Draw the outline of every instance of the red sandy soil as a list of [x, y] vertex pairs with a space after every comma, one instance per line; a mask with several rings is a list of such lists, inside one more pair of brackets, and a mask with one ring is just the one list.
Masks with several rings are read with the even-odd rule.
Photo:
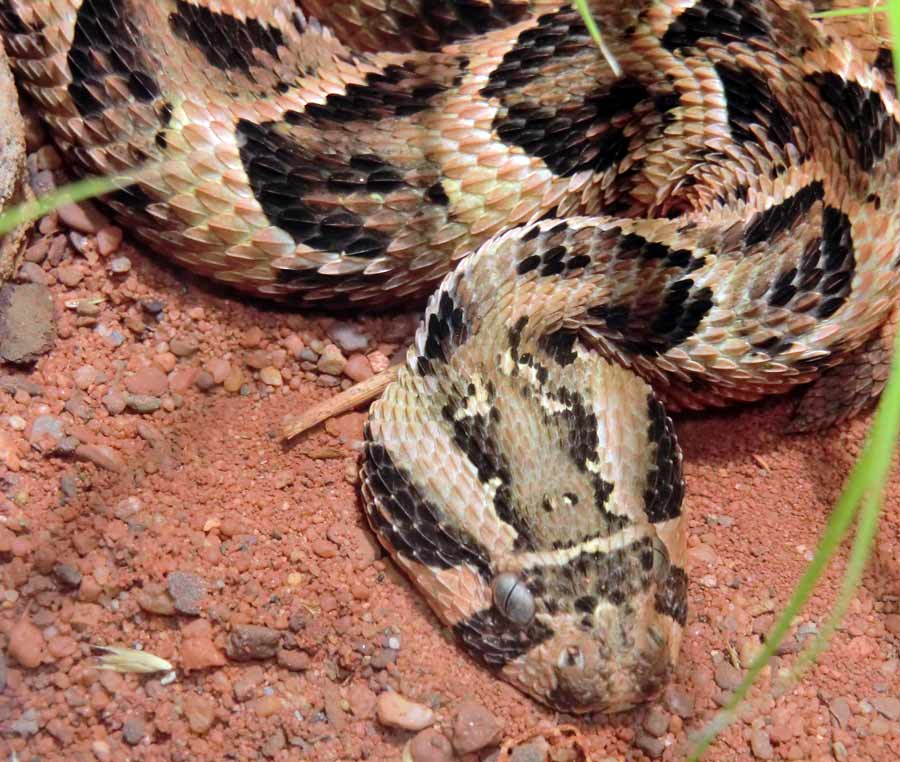
[[[683, 759], [689, 736], [703, 726], [733, 687], [804, 569], [867, 429], [867, 417], [821, 436], [789, 437], [781, 433], [790, 413], [789, 401], [676, 419], [685, 455], [691, 554], [690, 615], [676, 681], [657, 706], [614, 717], [570, 718], [543, 709], [468, 660], [375, 542], [362, 516], [356, 472], [364, 413], [346, 414], [284, 448], [278, 439], [283, 418], [331, 395], [314, 360], [297, 360], [301, 348], [323, 350], [335, 319], [290, 313], [222, 293], [128, 246], [98, 258], [93, 237], [73, 238], [54, 216], [41, 225], [46, 239], [60, 241], [46, 258], [32, 249], [28, 279], [46, 282], [54, 299], [59, 338], [29, 371], [5, 370], [34, 384], [35, 396], [7, 384], [0, 396], [0, 641], [7, 665], [0, 667], [0, 752], [3, 760], [396, 760], [414, 733], [384, 727], [375, 716], [376, 696], [389, 688], [435, 709], [435, 729], [449, 734], [461, 701], [472, 698], [500, 722], [504, 739], [570, 722], [581, 730], [592, 759]], [[878, 554], [830, 650], [797, 687], [777, 691], [774, 678], [793, 663], [801, 643], [822, 622], [834, 599], [847, 547], [809, 603], [739, 719], [708, 753], [708, 760], [892, 760], [900, 758], [900, 570], [900, 479], [893, 478], [886, 500]], [[177, 679], [99, 671], [91, 646], [139, 646], [174, 663]], [[408, 317], [352, 320], [377, 365], [408, 341], [412, 323]], [[242, 623], [272, 628], [269, 657], [240, 663], [225, 653]], [[116, 409], [136, 373], [162, 406], [149, 414]], [[61, 427], [60, 436], [34, 434], [38, 416], [51, 416]], [[93, 316], [65, 305], [104, 295]], [[110, 274], [109, 262], [124, 255], [132, 262], [130, 272]], [[489, 745], [460, 759], [495, 759], [497, 746]], [[229, 391], [202, 369], [224, 370], [230, 368]], [[122, 345], [110, 346], [109, 329], [121, 333]], [[92, 446], [110, 447], [104, 460]], [[545, 759], [541, 752], [513, 759]]]

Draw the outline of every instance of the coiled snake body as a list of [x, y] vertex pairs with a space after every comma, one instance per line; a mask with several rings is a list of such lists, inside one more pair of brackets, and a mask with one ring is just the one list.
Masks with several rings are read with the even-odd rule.
[[687, 607], [680, 451], [660, 399], [676, 410], [753, 399], [816, 380], [795, 420], [807, 429], [853, 414], [881, 389], [898, 279], [898, 110], [883, 54], [828, 36], [791, 0], [592, 0], [592, 10], [623, 73], [615, 75], [571, 7], [551, 0], [349, 0], [340, 3], [228, 0], [1, 0], [0, 21], [20, 84], [34, 99], [57, 141], [85, 173], [109, 173], [150, 165], [108, 201], [137, 236], [187, 267], [248, 292], [301, 304], [360, 309], [402, 303], [433, 292], [406, 367], [371, 411], [362, 476], [368, 519], [380, 538], [470, 653], [536, 699], [568, 711], [619, 710], [658, 691], [676, 660]]

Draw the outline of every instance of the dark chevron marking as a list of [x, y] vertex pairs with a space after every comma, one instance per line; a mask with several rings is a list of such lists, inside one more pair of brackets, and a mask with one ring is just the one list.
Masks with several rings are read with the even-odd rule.
[[739, 143], [758, 142], [758, 137], [750, 130], [751, 125], [759, 125], [764, 128], [767, 138], [782, 150], [793, 141], [793, 132], [795, 123], [789, 111], [782, 106], [769, 86], [763, 73], [726, 63], [720, 62], [715, 67], [723, 86], [727, 104], [729, 125], [733, 138]]
[[341, 207], [306, 203], [307, 195], [387, 194], [407, 185], [399, 170], [377, 156], [370, 154], [356, 154], [345, 158], [316, 155], [284, 132], [284, 123], [276, 122], [255, 123], [241, 119], [236, 126], [240, 147], [240, 156], [255, 196], [270, 222], [286, 231], [296, 242], [321, 251], [343, 252], [348, 255], [370, 259], [385, 255], [390, 239], [386, 232], [366, 227], [362, 217]]
[[681, 505], [684, 493], [684, 484], [682, 478], [682, 467], [680, 451], [671, 420], [667, 416], [661, 402], [651, 394], [648, 398], [648, 440], [654, 451], [654, 463], [647, 475], [647, 484], [644, 495], [644, 510], [648, 520], [652, 523], [658, 523], [678, 517], [681, 513]]
[[804, 187], [795, 194], [778, 204], [755, 215], [748, 224], [744, 232], [744, 246], [749, 248], [763, 242], [772, 240], [780, 234], [793, 229], [800, 218], [808, 213], [814, 204], [824, 198], [824, 188], [822, 182], [817, 180]]
[[423, 77], [410, 70], [392, 64], [379, 73], [367, 74], [365, 84], [352, 84], [347, 86], [344, 93], [335, 93], [328, 95], [324, 104], [309, 103], [302, 112], [287, 111], [284, 118], [289, 124], [317, 126], [319, 122], [330, 121], [343, 123], [357, 121], [374, 122], [383, 119], [412, 116], [430, 108], [432, 97], [445, 91], [447, 86]]
[[495, 29], [502, 28], [522, 20], [529, 13], [527, 4], [518, 0], [489, 0], [485, 2], [472, 2], [472, 0], [428, 0], [422, 4], [422, 13], [431, 27], [438, 35], [439, 43], [443, 44]]
[[367, 514], [376, 532], [387, 539], [397, 552], [408, 559], [414, 560], [436, 569], [447, 569], [467, 564], [473, 567], [484, 580], [491, 581], [492, 571], [489, 552], [476, 538], [442, 520], [442, 512], [438, 507], [423, 499], [405, 471], [396, 465], [385, 447], [372, 441], [367, 426], [365, 453], [367, 462], [363, 470], [374, 501]]
[[[852, 280], [856, 265], [850, 220], [844, 212], [827, 206], [822, 213], [822, 235], [809, 243], [797, 267], [792, 268], [779, 274], [767, 292], [767, 303], [773, 307], [789, 307], [797, 295], [818, 292], [822, 298], [816, 302], [803, 304], [802, 310], [816, 309], [814, 313], [819, 318], [828, 318], [843, 305], [850, 293]], [[773, 338], [769, 342], [757, 347], [771, 353], [789, 347]]]
[[503, 142], [520, 147], [527, 155], [542, 159], [557, 176], [568, 177], [585, 170], [597, 172], [605, 171], [621, 162], [628, 153], [629, 139], [625, 135], [624, 126], [610, 126], [615, 117], [626, 118], [634, 112], [638, 104], [651, 99], [645, 87], [635, 81], [619, 81], [609, 90], [603, 90], [574, 102], [551, 106], [528, 102], [520, 102], [499, 110], [493, 121], [492, 127]]
[[581, 51], [593, 49], [594, 45], [579, 13], [568, 7], [558, 11], [541, 16], [535, 25], [521, 33], [512, 48], [506, 53], [498, 66], [489, 74], [488, 83], [479, 93], [484, 97], [501, 97], [525, 86], [539, 77], [545, 64], [561, 56], [571, 56]]
[[[129, 13], [120, 0], [84, 0], [78, 11], [72, 45], [66, 57], [72, 80], [68, 87], [68, 92], [82, 117], [97, 116], [105, 106], [91, 91], [102, 91], [102, 80], [111, 72], [122, 76], [131, 95], [140, 102], [152, 102], [159, 94], [159, 85], [146, 65], [141, 59], [139, 45], [140, 35], [129, 20]], [[109, 68], [98, 63], [98, 56], [107, 61]]]
[[260, 64], [253, 51], [257, 49], [263, 50], [274, 58], [278, 58], [278, 47], [284, 45], [283, 35], [279, 29], [263, 24], [252, 18], [243, 20], [227, 13], [218, 13], [204, 7], [177, 0], [177, 10], [169, 15], [169, 26], [177, 38], [196, 46], [209, 64], [221, 70], [235, 70], [248, 73], [252, 67]]
[[649, 324], [644, 316], [634, 317], [628, 304], [599, 305], [588, 310], [588, 314], [593, 318], [603, 321], [611, 335], [607, 339], [625, 351], [647, 356], [657, 356], [677, 346], [693, 335], [713, 305], [713, 290], [708, 287], [694, 288], [694, 281], [688, 277], [669, 283], [660, 296], [657, 313]]
[[467, 340], [467, 326], [463, 309], [457, 306], [448, 292], [442, 291], [440, 295], [437, 311], [430, 313], [428, 317], [427, 335], [424, 347], [424, 359], [447, 362], [453, 349], [460, 346]]
[[487, 416], [481, 413], [465, 414], [456, 419], [457, 413], [465, 409], [465, 399], [459, 400], [450, 399], [442, 408], [442, 416], [450, 428], [454, 443], [465, 455], [476, 470], [479, 481], [485, 486], [494, 479], [497, 483], [493, 501], [495, 512], [500, 520], [509, 525], [517, 532], [514, 549], [529, 551], [537, 549], [538, 545], [532, 528], [515, 504], [512, 492], [512, 477], [509, 462], [499, 447], [497, 428], [500, 418], [499, 410], [494, 406], [494, 388], [489, 384], [487, 389], [490, 412]]
[[816, 86], [823, 101], [829, 105], [838, 123], [845, 133], [851, 154], [863, 170], [868, 171], [885, 155], [887, 149], [894, 146], [898, 139], [898, 124], [888, 112], [880, 95], [863, 87], [857, 83], [844, 80], [840, 75], [830, 72], [807, 75], [806, 80]]
[[704, 38], [712, 38], [726, 44], [732, 41], [743, 41], [752, 37], [767, 38], [771, 37], [771, 26], [765, 12], [757, 0], [702, 0], [686, 10], [669, 26], [662, 39], [663, 46], [671, 51], [684, 47], [691, 47]]

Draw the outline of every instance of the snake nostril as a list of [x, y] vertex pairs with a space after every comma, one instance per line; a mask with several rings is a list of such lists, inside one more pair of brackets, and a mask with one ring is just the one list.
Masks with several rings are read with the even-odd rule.
[[535, 611], [535, 602], [532, 594], [523, 581], [515, 575], [510, 573], [502, 573], [495, 578], [492, 587], [494, 603], [497, 609], [510, 621], [521, 626], [526, 626], [532, 621]]

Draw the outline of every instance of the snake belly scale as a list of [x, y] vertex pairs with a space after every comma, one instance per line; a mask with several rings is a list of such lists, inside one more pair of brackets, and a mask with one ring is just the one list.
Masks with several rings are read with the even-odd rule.
[[747, 401], [812, 383], [797, 412], [797, 426], [809, 429], [844, 419], [861, 409], [882, 387], [898, 285], [898, 108], [885, 50], [829, 35], [793, 0], [594, 0], [589, 4], [623, 73], [614, 75], [572, 6], [552, 0], [304, 0], [0, 0], [0, 28], [17, 77], [74, 167], [85, 173], [135, 172], [132, 182], [105, 200], [134, 235], [187, 268], [251, 294], [308, 306], [362, 311], [431, 297], [405, 366], [371, 411], [361, 473], [367, 516], [379, 538], [470, 655], [537, 700], [570, 712], [623, 710], [655, 694], [676, 664], [686, 614], [685, 529], [681, 456], [667, 411]]

